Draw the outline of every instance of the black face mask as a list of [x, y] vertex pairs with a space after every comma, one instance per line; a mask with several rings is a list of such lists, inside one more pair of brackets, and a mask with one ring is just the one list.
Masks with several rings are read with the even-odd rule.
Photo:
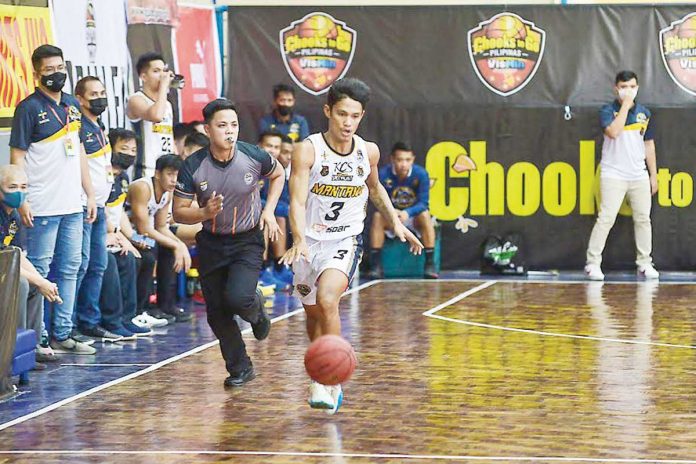
[[46, 76], [41, 76], [41, 82], [45, 87], [54, 92], [61, 91], [67, 79], [67, 74], [64, 72], [55, 72], [51, 74]]
[[290, 106], [280, 105], [277, 108], [278, 114], [282, 116], [287, 116], [291, 115], [293, 111], [293, 107]]
[[89, 107], [90, 112], [96, 116], [98, 116], [104, 112], [107, 107], [107, 98], [103, 97], [104, 98], [98, 98], [90, 100], [89, 101], [90, 106]]
[[111, 162], [112, 165], [120, 168], [123, 170], [127, 170], [134, 162], [136, 156], [132, 156], [119, 152], [115, 152], [117, 153], [112, 153]]

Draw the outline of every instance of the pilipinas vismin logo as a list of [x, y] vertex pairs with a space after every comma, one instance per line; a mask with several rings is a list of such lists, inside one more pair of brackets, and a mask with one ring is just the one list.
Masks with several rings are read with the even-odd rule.
[[676, 84], [685, 91], [692, 95], [696, 95], [696, 13], [690, 13], [681, 19], [673, 22], [667, 27], [661, 30], [659, 36], [661, 55], [667, 71]]
[[333, 82], [341, 78], [347, 73], [354, 55], [356, 40], [356, 31], [347, 26], [345, 22], [339, 21], [324, 12], [313, 12], [294, 22], [280, 31], [280, 50], [286, 69], [296, 84], [309, 93], [315, 95], [319, 95], [327, 91]]
[[475, 71], [480, 80], [493, 92], [502, 96], [509, 96], [521, 90], [530, 82], [537, 70], [542, 59], [545, 45], [545, 31], [539, 28], [532, 22], [528, 21], [513, 13], [506, 12], [494, 16], [468, 31], [468, 46], [470, 58]]

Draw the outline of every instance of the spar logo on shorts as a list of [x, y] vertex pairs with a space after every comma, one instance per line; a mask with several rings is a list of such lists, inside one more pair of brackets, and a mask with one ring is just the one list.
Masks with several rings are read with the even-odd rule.
[[691, 13], [674, 22], [667, 27], [661, 30], [659, 36], [661, 54], [666, 70], [674, 82], [683, 90], [692, 95], [696, 95], [696, 13]]
[[468, 31], [468, 46], [471, 62], [478, 77], [488, 89], [501, 96], [509, 96], [521, 90], [531, 81], [538, 68], [543, 56], [545, 41], [545, 31], [539, 28], [532, 22], [528, 21], [513, 13], [499, 13], [488, 20], [482, 22], [476, 27]]
[[299, 284], [295, 287], [297, 291], [302, 297], [306, 297], [311, 291], [311, 288], [308, 286], [304, 284]]
[[328, 14], [321, 12], [313, 12], [296, 21], [292, 22], [289, 26], [281, 30], [279, 34], [281, 54], [287, 71], [296, 84], [311, 95], [319, 95], [327, 91], [333, 82], [343, 77], [347, 72], [354, 56], [356, 39], [356, 31], [347, 26], [345, 22], [337, 20]]

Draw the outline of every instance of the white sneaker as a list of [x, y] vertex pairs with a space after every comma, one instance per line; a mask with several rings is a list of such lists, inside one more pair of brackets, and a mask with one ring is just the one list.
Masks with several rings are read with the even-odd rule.
[[652, 279], [659, 279], [659, 272], [654, 268], [652, 264], [648, 264], [646, 265], [638, 266], [637, 273], [639, 276], [649, 280]]
[[586, 276], [589, 280], [598, 281], [603, 281], [605, 277], [601, 270], [600, 266], [595, 264], [587, 264], [584, 269]]
[[330, 392], [334, 402], [334, 407], [325, 411], [327, 414], [332, 415], [336, 413], [342, 404], [343, 398], [343, 392], [340, 384], [333, 386], [328, 386], [324, 387]]
[[334, 400], [328, 387], [313, 381], [312, 380], [309, 390], [309, 398], [308, 402], [311, 408], [333, 410], [335, 406]]
[[156, 328], [163, 327], [169, 324], [166, 319], [162, 319], [156, 318], [150, 315], [146, 312], [143, 313], [135, 316], [132, 320], [134, 324], [140, 327], [149, 328]]

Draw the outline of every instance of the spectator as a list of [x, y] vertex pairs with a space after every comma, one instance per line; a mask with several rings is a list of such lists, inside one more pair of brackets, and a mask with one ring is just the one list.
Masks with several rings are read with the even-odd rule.
[[[20, 259], [20, 284], [18, 298], [18, 328], [34, 330], [38, 338], [44, 333], [43, 324], [43, 299], [52, 302], [60, 300], [57, 285], [41, 276], [22, 251]], [[27, 190], [27, 176], [19, 167], [12, 165], [0, 166], [0, 232], [0, 248], [7, 246], [14, 246], [24, 249], [22, 225], [21, 218], [17, 210], [25, 202]], [[42, 345], [37, 342], [36, 359], [37, 363], [50, 362], [56, 362], [58, 358], [48, 344]]]
[[[391, 153], [391, 164], [380, 169], [379, 174], [380, 181], [388, 193], [402, 223], [415, 232], [422, 240], [425, 250], [425, 278], [438, 279], [434, 263], [435, 230], [432, 218], [429, 212], [429, 195], [430, 183], [427, 171], [421, 166], [414, 164], [415, 155], [411, 147], [403, 142], [397, 142], [393, 147]], [[370, 261], [372, 267], [371, 278], [382, 278], [383, 274], [381, 256], [385, 233], [393, 238], [391, 232], [387, 230], [387, 222], [377, 210], [373, 216], [370, 234], [370, 238], [372, 247]]]
[[174, 142], [176, 147], [176, 151], [180, 156], [183, 152], [184, 148], [184, 144], [187, 137], [192, 134], [196, 131], [192, 124], [180, 122], [173, 125], [173, 134]]
[[294, 148], [294, 144], [292, 140], [287, 135], [283, 135], [281, 141], [281, 147], [279, 157], [278, 159], [285, 168], [286, 174], [286, 180], [289, 178], [291, 162], [292, 153]]
[[157, 161], [154, 178], [141, 178], [131, 184], [127, 196], [131, 209], [131, 218], [138, 234], [154, 240], [155, 245], [152, 249], [140, 248], [144, 261], [139, 274], [137, 288], [139, 307], [146, 308], [152, 288], [152, 268], [146, 263], [157, 260], [157, 301], [159, 308], [148, 313], [158, 319], [164, 318], [171, 322], [184, 322], [191, 319], [191, 314], [176, 306], [176, 273], [190, 269], [191, 260], [187, 246], [171, 231], [167, 221], [170, 205], [178, 174], [182, 161], [177, 155], [161, 156]]
[[83, 227], [82, 189], [87, 197], [86, 205], [88, 223], [96, 220], [96, 204], [85, 153], [79, 138], [80, 118], [79, 102], [72, 96], [61, 91], [67, 77], [62, 51], [51, 45], [42, 45], [32, 52], [32, 63], [38, 87], [36, 91], [18, 104], [15, 112], [10, 140], [11, 162], [26, 171], [29, 181], [27, 200], [19, 210], [27, 230], [27, 257], [44, 279], [52, 270], [62, 301], [53, 302], [53, 314], [45, 310], [45, 320], [53, 349], [59, 352], [79, 354], [95, 354], [95, 349], [71, 338], [73, 309], [75, 304], [77, 275], [80, 268]]
[[137, 152], [136, 136], [133, 131], [122, 129], [114, 129], [109, 132], [109, 138], [113, 151], [111, 162], [115, 178], [107, 204], [106, 210], [108, 235], [107, 236], [108, 263], [104, 276], [100, 299], [103, 327], [127, 340], [139, 336], [150, 336], [152, 332], [149, 327], [167, 325], [167, 320], [159, 320], [145, 314], [137, 316], [137, 271], [141, 256], [128, 239], [133, 236], [130, 223], [124, 212], [124, 206], [129, 184], [129, 180], [126, 170], [134, 163]]
[[[98, 77], [86, 76], [78, 81], [75, 87], [75, 94], [80, 104], [82, 113], [80, 133], [80, 138], [85, 148], [97, 209], [97, 216], [94, 222], [83, 222], [82, 260], [77, 279], [77, 301], [74, 320], [80, 333], [72, 335], [75, 339], [80, 334], [97, 339], [114, 342], [119, 341], [122, 337], [100, 326], [101, 315], [99, 302], [103, 278], [107, 265], [107, 253], [106, 246], [107, 226], [105, 214], [105, 207], [114, 178], [111, 166], [111, 146], [102, 127], [99, 117], [107, 106], [106, 89]], [[83, 194], [83, 206], [87, 200]]]
[[604, 133], [604, 140], [602, 148], [600, 183], [601, 201], [597, 218], [588, 243], [585, 273], [590, 280], [604, 280], [604, 275], [601, 270], [602, 253], [609, 233], [614, 224], [617, 215], [624, 198], [628, 197], [633, 213], [636, 254], [637, 274], [647, 279], [659, 279], [659, 273], [653, 266], [651, 255], [652, 249], [652, 233], [650, 215], [652, 197], [658, 190], [654, 135], [654, 124], [651, 120], [651, 113], [649, 109], [635, 101], [639, 88], [637, 75], [631, 71], [622, 71], [616, 75], [614, 89], [617, 99], [603, 106], [600, 111], [600, 123]]
[[195, 152], [203, 148], [208, 148], [210, 143], [209, 139], [206, 135], [196, 131], [195, 132], [187, 136], [185, 141], [183, 150], [181, 154], [182, 159], [184, 160], [189, 156]]
[[136, 64], [136, 70], [142, 82], [142, 88], [130, 97], [127, 104], [127, 115], [136, 128], [141, 138], [138, 156], [135, 163], [134, 178], [145, 177], [149, 178], [154, 175], [156, 159], [165, 154], [176, 154], [173, 133], [173, 112], [172, 105], [167, 99], [174, 74], [169, 69], [162, 56], [156, 53], [146, 53], [139, 58]]
[[273, 111], [260, 120], [259, 128], [259, 132], [275, 131], [288, 136], [294, 142], [304, 140], [309, 134], [309, 127], [306, 118], [294, 111], [295, 101], [295, 92], [293, 87], [281, 83], [273, 87], [273, 96], [274, 100]]
[[[270, 243], [266, 242], [266, 260], [260, 279], [264, 285], [275, 285], [275, 291], [291, 289], [293, 273], [287, 265], [281, 264], [280, 260], [287, 250], [287, 238], [286, 234], [289, 203], [289, 196], [288, 185], [286, 181], [274, 212], [277, 222], [282, 233], [277, 240]], [[288, 168], [280, 158], [283, 139], [291, 140], [277, 132], [269, 131], [260, 134], [258, 146], [267, 152], [274, 158], [279, 160], [284, 169]], [[268, 193], [269, 183], [263, 178], [260, 191], [262, 206], [265, 206]], [[269, 249], [273, 257], [273, 264], [270, 264]], [[284, 157], [287, 162], [290, 158]], [[287, 182], [287, 171], [285, 173]]]

